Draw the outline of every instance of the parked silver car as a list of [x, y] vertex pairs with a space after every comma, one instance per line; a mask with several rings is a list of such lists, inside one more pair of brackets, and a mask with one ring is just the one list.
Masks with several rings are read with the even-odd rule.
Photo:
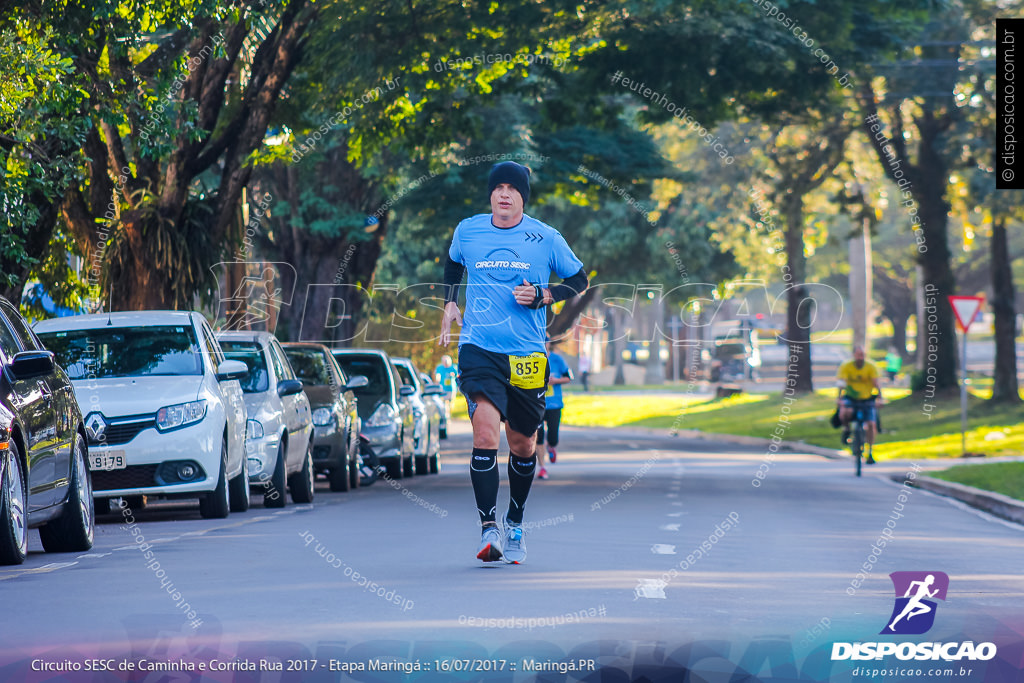
[[438, 407], [440, 413], [439, 436], [441, 440], [447, 439], [448, 418], [444, 400], [444, 390], [442, 386], [436, 383], [425, 373], [421, 371], [419, 374], [421, 381], [425, 388], [424, 395], [430, 397]]
[[[416, 368], [411, 359], [399, 357], [391, 357], [404, 384], [414, 387], [415, 392], [408, 398], [413, 407], [414, 423], [414, 453], [416, 461], [416, 474], [438, 473], [439, 469], [440, 443], [440, 426], [443, 413], [443, 405], [440, 409], [431, 397], [434, 389], [423, 383]], [[440, 394], [439, 386], [435, 393]]]
[[248, 417], [246, 425], [246, 453], [250, 486], [263, 491], [265, 507], [281, 507], [285, 505], [285, 486], [295, 503], [309, 503], [313, 501], [314, 473], [312, 458], [312, 419], [309, 401], [304, 392], [302, 383], [295, 375], [277, 339], [270, 332], [247, 331], [232, 331], [217, 333], [218, 341], [227, 358], [244, 362], [250, 372], [242, 384]]

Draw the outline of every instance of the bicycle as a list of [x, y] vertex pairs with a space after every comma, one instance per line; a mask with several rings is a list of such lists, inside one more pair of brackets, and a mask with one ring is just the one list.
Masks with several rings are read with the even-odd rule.
[[851, 432], [850, 439], [851, 452], [855, 461], [855, 470], [857, 478], [861, 476], [863, 455], [863, 449], [865, 442], [865, 435], [866, 409], [875, 401], [874, 397], [866, 401], [855, 401], [853, 407], [853, 414], [850, 421]]

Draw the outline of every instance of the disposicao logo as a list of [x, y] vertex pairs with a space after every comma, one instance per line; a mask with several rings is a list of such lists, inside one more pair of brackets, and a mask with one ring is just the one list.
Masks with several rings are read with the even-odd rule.
[[[895, 592], [895, 603], [891, 614], [881, 635], [919, 635], [928, 632], [934, 624], [938, 604], [936, 600], [945, 601], [949, 584], [949, 575], [938, 571], [905, 571], [890, 573]], [[939, 660], [948, 661], [967, 660], [972, 661], [989, 660], [995, 657], [998, 648], [992, 642], [983, 642], [976, 645], [973, 641], [958, 642], [834, 642], [831, 655], [831, 660], [879, 660], [886, 656], [894, 655], [900, 660]]]
[[945, 573], [936, 571], [923, 572], [903, 571], [890, 573], [890, 577], [894, 586], [896, 598], [892, 614], [886, 626], [879, 634], [922, 635], [933, 627], [937, 605], [934, 599], [945, 601], [950, 579]]

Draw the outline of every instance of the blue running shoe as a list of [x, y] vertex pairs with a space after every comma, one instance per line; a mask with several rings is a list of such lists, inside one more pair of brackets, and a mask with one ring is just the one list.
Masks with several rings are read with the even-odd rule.
[[505, 533], [504, 560], [506, 563], [519, 564], [525, 560], [526, 554], [526, 549], [522, 525], [505, 520]]

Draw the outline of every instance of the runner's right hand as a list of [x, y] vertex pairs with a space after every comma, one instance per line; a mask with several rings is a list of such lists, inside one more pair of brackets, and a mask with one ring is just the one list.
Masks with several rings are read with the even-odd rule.
[[439, 345], [447, 347], [450, 343], [450, 336], [451, 324], [453, 320], [457, 322], [460, 327], [463, 325], [461, 313], [456, 302], [448, 302], [445, 307], [442, 319], [441, 332], [439, 340]]

